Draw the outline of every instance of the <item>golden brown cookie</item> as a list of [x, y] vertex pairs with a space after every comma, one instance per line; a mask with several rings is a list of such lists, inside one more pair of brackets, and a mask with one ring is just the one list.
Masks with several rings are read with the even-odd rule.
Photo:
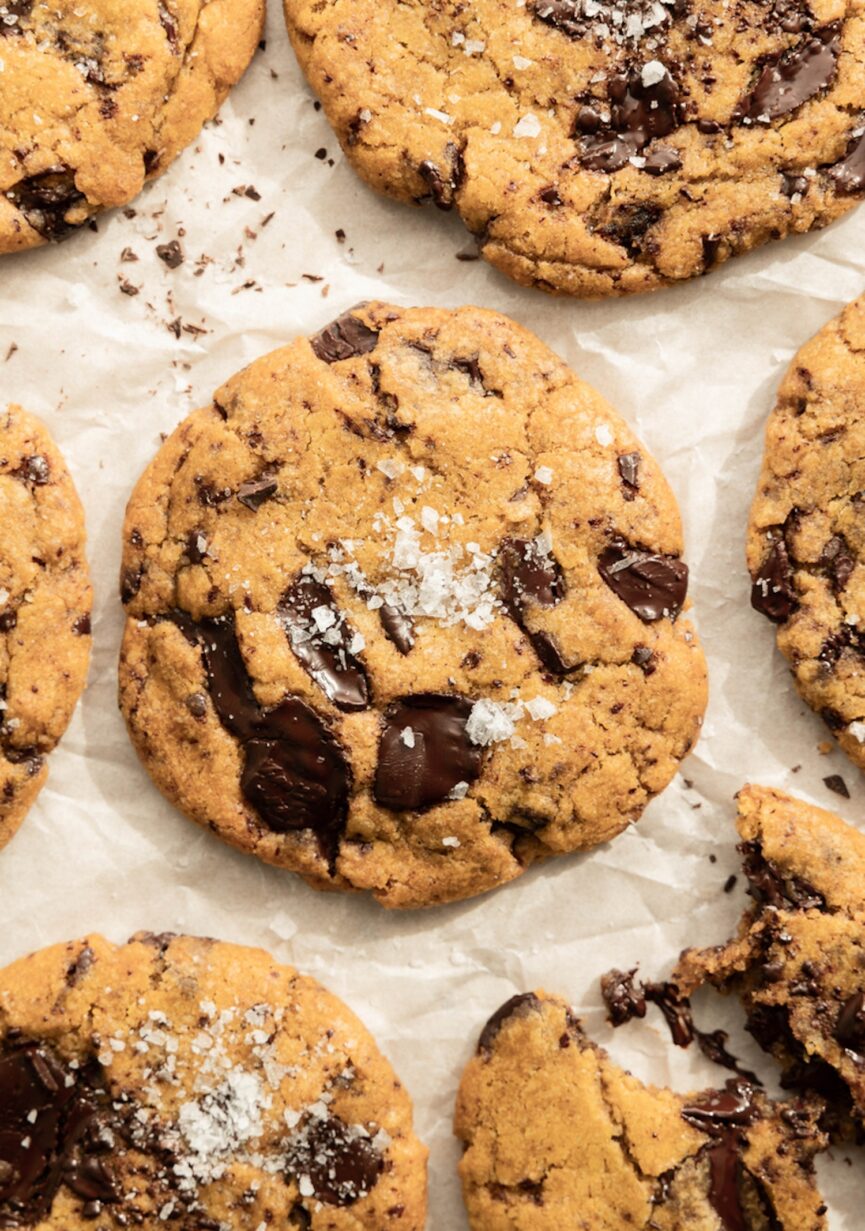
[[510, 880], [539, 858], [597, 845], [623, 830], [667, 783], [696, 738], [705, 702], [705, 664], [695, 633], [681, 615], [688, 583], [677, 507], [656, 464], [605, 402], [532, 335], [500, 315], [472, 308], [406, 310], [375, 303], [355, 309], [310, 340], [300, 338], [242, 371], [175, 431], [139, 482], [126, 512], [122, 588], [127, 617], [120, 671], [120, 700], [134, 744], [159, 788], [189, 816], [243, 849], [297, 872], [317, 888], [370, 890], [386, 906], [417, 906], [463, 898]]
[[821, 1231], [826, 1227], [825, 1208], [814, 1183], [813, 1157], [826, 1143], [816, 1124], [817, 1100], [774, 1103], [747, 1081], [732, 1079], [725, 1088], [686, 1095], [644, 1084], [616, 1065], [588, 1039], [565, 1003], [540, 991], [514, 997], [493, 1015], [479, 1038], [478, 1052], [465, 1069], [457, 1102], [455, 1129], [466, 1150], [459, 1166], [471, 1231], [625, 1231]]
[[0, 5], [0, 255], [63, 238], [104, 209], [129, 203], [147, 181], [161, 174], [215, 112], [249, 64], [261, 34], [265, 0], [1, 0]]
[[[831, 1106], [824, 1123], [838, 1136], [861, 1130], [865, 1120], [865, 967], [862, 945], [865, 934], [865, 836], [835, 815], [775, 790], [748, 785], [740, 793], [738, 822], [744, 871], [754, 902], [744, 916], [736, 939], [706, 950], [685, 950], [666, 988], [666, 1001], [688, 1020], [690, 996], [706, 982], [739, 995], [747, 1012], [749, 1032], [781, 1063], [785, 1087], [818, 1092]], [[678, 1042], [688, 1044], [687, 1029]]]
[[822, 717], [844, 750], [861, 769], [865, 764], [865, 559], [865, 297], [853, 302], [800, 350], [783, 380], [767, 429], [763, 466], [751, 512], [748, 542], [748, 564], [753, 580], [752, 605], [778, 625], [777, 638], [801, 695]]
[[488, 260], [519, 282], [590, 298], [649, 290], [698, 275], [771, 239], [825, 225], [852, 207], [865, 194], [865, 20], [859, 0], [570, 0], [443, 0], [434, 4], [396, 0], [283, 0], [293, 47], [350, 161], [371, 186], [406, 203], [428, 201], [458, 212]]
[[104, 1231], [132, 1227], [188, 1231], [261, 1231], [265, 1228], [311, 1231], [423, 1231], [426, 1211], [426, 1150], [413, 1134], [410, 1099], [359, 1019], [319, 984], [255, 949], [182, 936], [141, 934], [119, 948], [97, 936], [36, 952], [0, 972], [0, 1227], [47, 1231]]
[[0, 848], [13, 836], [47, 777], [46, 758], [62, 736], [84, 687], [90, 655], [92, 594], [86, 558], [83, 510], [65, 464], [42, 422], [13, 405], [0, 413]]

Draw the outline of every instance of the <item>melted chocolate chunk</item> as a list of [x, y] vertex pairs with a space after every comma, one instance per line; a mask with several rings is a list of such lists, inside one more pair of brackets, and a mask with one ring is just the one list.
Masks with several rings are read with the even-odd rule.
[[847, 999], [840, 1010], [835, 1027], [835, 1038], [844, 1047], [860, 1055], [865, 1055], [865, 993], [858, 991]]
[[639, 475], [639, 469], [642, 459], [640, 452], [632, 452], [625, 454], [619, 455], [617, 459], [617, 467], [624, 489], [624, 495], [626, 500], [632, 501], [640, 490]]
[[316, 713], [300, 699], [289, 697], [271, 710], [263, 710], [258, 704], [238, 645], [233, 617], [195, 622], [185, 612], [175, 611], [170, 617], [190, 643], [202, 649], [211, 700], [223, 726], [241, 741], [246, 758], [241, 777], [241, 792], [257, 811], [263, 823], [275, 833], [309, 828], [316, 834], [322, 853], [332, 865], [347, 812], [350, 771], [342, 750]]
[[238, 488], [236, 494], [238, 501], [251, 511], [255, 512], [276, 494], [278, 487], [276, 478], [268, 474], [264, 474], [257, 478], [243, 482]]
[[506, 1021], [515, 1016], [522, 1017], [541, 1010], [541, 1003], [533, 993], [524, 993], [513, 996], [494, 1012], [485, 1025], [479, 1037], [477, 1048], [478, 1053], [487, 1056], [491, 1055], [495, 1042], [502, 1027]]
[[667, 136], [680, 125], [682, 112], [679, 89], [667, 70], [660, 81], [645, 86], [638, 71], [613, 77], [609, 82], [608, 91], [610, 120], [605, 124], [594, 100], [583, 105], [578, 113], [575, 136], [582, 136], [581, 163], [589, 170], [611, 173], [621, 168], [654, 139]]
[[369, 353], [375, 349], [380, 335], [349, 312], [330, 324], [310, 340], [310, 344], [317, 357], [325, 363], [331, 364]]
[[779, 536], [773, 539], [770, 549], [753, 580], [751, 595], [751, 606], [775, 623], [783, 623], [794, 613], [799, 604], [793, 582], [793, 571], [785, 539]]
[[608, 1018], [613, 1026], [619, 1026], [635, 1018], [645, 1018], [647, 1006], [645, 994], [633, 984], [636, 969], [626, 972], [616, 969], [612, 969], [601, 977], [601, 986], [602, 996], [608, 1011]]
[[278, 611], [293, 651], [297, 659], [330, 700], [342, 711], [358, 711], [369, 706], [369, 686], [363, 665], [348, 649], [354, 635], [335, 604], [328, 586], [302, 574], [282, 595]]
[[68, 222], [66, 216], [70, 210], [85, 200], [84, 195], [75, 186], [74, 172], [69, 167], [59, 166], [48, 171], [23, 179], [5, 191], [6, 198], [23, 214], [29, 225], [48, 241], [58, 241], [64, 239], [82, 224]]
[[688, 580], [688, 566], [678, 558], [649, 552], [633, 547], [621, 538], [615, 538], [598, 559], [598, 570], [605, 583], [641, 620], [648, 623], [664, 618], [676, 619], [686, 599]]
[[402, 655], [407, 655], [413, 647], [415, 642], [415, 627], [411, 618], [395, 606], [385, 603], [379, 610], [379, 619], [385, 633], [388, 638]]
[[68, 1070], [48, 1046], [28, 1041], [8, 1042], [0, 1055], [0, 1226], [16, 1227], [40, 1222], [49, 1214], [57, 1190], [64, 1184], [85, 1201], [115, 1202], [119, 1195], [105, 1157], [114, 1138], [109, 1130], [108, 1098], [90, 1079], [89, 1070]]
[[566, 592], [564, 578], [560, 566], [552, 555], [542, 552], [535, 540], [515, 539], [503, 540], [498, 555], [502, 602], [507, 613], [527, 635], [542, 664], [554, 674], [563, 675], [575, 668], [565, 663], [552, 635], [546, 632], [530, 630], [526, 625], [526, 613], [533, 606], [552, 608], [562, 601]]
[[417, 694], [402, 699], [389, 706], [385, 713], [385, 726], [381, 736], [373, 794], [378, 803], [393, 810], [417, 810], [429, 807], [446, 799], [457, 784], [473, 782], [480, 773], [482, 753], [480, 748], [471, 743], [466, 733], [466, 726], [473, 703], [459, 696]]
[[647, 155], [642, 169], [645, 173], [655, 176], [662, 175], [680, 169], [682, 165], [682, 161], [677, 151], [668, 147], [659, 146]]
[[703, 1132], [712, 1135], [723, 1135], [732, 1127], [744, 1127], [752, 1124], [758, 1113], [754, 1103], [755, 1090], [751, 1084], [741, 1079], [730, 1079], [723, 1090], [707, 1091], [682, 1109], [683, 1118]]
[[734, 113], [734, 120], [766, 121], [779, 118], [795, 110], [828, 86], [835, 75], [839, 41], [838, 29], [835, 25], [828, 27], [799, 47], [778, 54], [766, 63], [754, 88], [741, 102]]
[[333, 1115], [323, 1119], [311, 1119], [289, 1143], [286, 1158], [286, 1170], [290, 1176], [307, 1178], [313, 1189], [311, 1199], [325, 1204], [346, 1207], [367, 1196], [376, 1185], [384, 1167], [384, 1161], [370, 1136], [365, 1136]]
[[774, 907], [778, 909], [793, 909], [804, 910], [825, 908], [825, 900], [819, 892], [800, 878], [787, 876], [775, 863], [765, 857], [759, 844], [755, 842], [747, 842], [739, 845], [738, 849], [743, 855], [743, 871], [749, 883], [748, 892], [759, 905]]
[[647, 232], [660, 218], [662, 214], [661, 208], [652, 204], [629, 204], [617, 209], [611, 220], [599, 228], [598, 233], [608, 240], [626, 249], [630, 256], [637, 256], [643, 249], [643, 241]]
[[453, 142], [448, 142], [444, 150], [449, 164], [445, 170], [431, 160], [422, 161], [418, 167], [418, 172], [429, 189], [429, 198], [440, 210], [451, 211], [455, 202], [456, 194], [464, 179], [465, 171], [462, 152]]
[[828, 175], [833, 180], [837, 192], [843, 195], [859, 194], [865, 190], [865, 131], [851, 140], [844, 158], [828, 169]]

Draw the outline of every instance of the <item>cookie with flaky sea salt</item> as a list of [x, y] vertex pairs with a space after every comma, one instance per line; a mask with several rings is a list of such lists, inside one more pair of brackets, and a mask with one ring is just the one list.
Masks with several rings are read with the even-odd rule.
[[587, 297], [646, 291], [693, 277], [772, 239], [822, 226], [843, 214], [865, 196], [865, 17], [857, 0], [545, 0], [444, 0], [433, 5], [386, 0], [283, 0], [296, 54], [351, 163], [371, 186], [399, 200], [456, 209], [487, 259], [518, 282]]
[[464, 1072], [457, 1102], [455, 1129], [466, 1150], [459, 1166], [471, 1231], [624, 1231], [824, 1231], [826, 1210], [814, 1181], [813, 1157], [826, 1143], [816, 1124], [819, 1100], [774, 1103], [747, 1081], [734, 1078], [722, 1089], [686, 1095], [644, 1084], [616, 1065], [588, 1039], [566, 1004], [541, 992], [516, 996], [495, 1013], [482, 1032], [477, 1053]]
[[777, 404], [768, 422], [763, 464], [751, 513], [746, 557], [753, 581], [752, 605], [777, 626], [777, 644], [790, 664], [796, 686], [809, 705], [820, 714], [844, 750], [860, 768], [865, 768], [865, 460], [865, 297], [851, 303], [798, 352], [780, 387]]
[[158, 787], [183, 811], [233, 844], [299, 873], [318, 888], [369, 890], [387, 906], [416, 906], [463, 898], [510, 880], [538, 858], [594, 846], [621, 831], [668, 782], [696, 737], [705, 701], [705, 662], [692, 628], [682, 616], [687, 584], [678, 511], [658, 467], [612, 410], [535, 337], [501, 315], [476, 309], [408, 310], [377, 304], [356, 308], [309, 340], [301, 338], [240, 372], [175, 431], [137, 484], [125, 521], [122, 590], [127, 613], [120, 672], [120, 700], [133, 741]]
[[0, 848], [14, 835], [47, 777], [46, 757], [61, 738], [84, 687], [90, 655], [90, 618], [92, 595], [86, 558], [83, 511], [65, 463], [42, 422], [13, 405], [0, 412]]
[[97, 936], [42, 950], [0, 971], [0, 1226], [25, 1231], [107, 1231], [138, 1226], [146, 1231], [261, 1231], [261, 1227], [306, 1231], [423, 1231], [426, 1212], [426, 1150], [413, 1133], [411, 1100], [360, 1020], [323, 987], [259, 950], [190, 937], [141, 933], [119, 947]]
[[161, 174], [217, 110], [252, 58], [262, 31], [265, 0], [82, 0], [57, 4], [42, 0], [0, 0], [0, 255], [64, 238], [104, 209], [129, 203], [148, 180]]

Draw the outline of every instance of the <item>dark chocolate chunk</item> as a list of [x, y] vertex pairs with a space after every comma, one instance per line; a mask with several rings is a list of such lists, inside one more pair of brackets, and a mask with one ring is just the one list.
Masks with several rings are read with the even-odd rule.
[[619, 1026], [635, 1018], [645, 1018], [647, 1006], [645, 996], [634, 984], [635, 969], [626, 972], [616, 969], [612, 969], [601, 977], [601, 989], [610, 1022], [615, 1026]]
[[730, 1079], [723, 1090], [710, 1090], [699, 1096], [693, 1102], [683, 1106], [682, 1115], [684, 1119], [702, 1131], [711, 1135], [723, 1135], [732, 1127], [745, 1127], [752, 1124], [758, 1113], [754, 1103], [755, 1090], [751, 1084], [741, 1079]]
[[384, 1161], [371, 1136], [364, 1136], [335, 1116], [310, 1119], [289, 1142], [286, 1157], [286, 1172], [293, 1177], [303, 1176], [308, 1179], [313, 1189], [312, 1200], [341, 1207], [348, 1207], [369, 1194], [375, 1187], [383, 1170]]
[[646, 1000], [656, 1005], [662, 1012], [674, 1043], [680, 1047], [688, 1047], [695, 1037], [695, 1031], [690, 1002], [687, 997], [683, 997], [675, 985], [668, 982], [644, 982], [641, 988]]
[[565, 663], [553, 636], [545, 631], [529, 629], [526, 624], [526, 613], [534, 606], [552, 608], [562, 601], [566, 592], [564, 577], [558, 563], [552, 555], [542, 551], [535, 540], [517, 539], [503, 540], [498, 553], [502, 602], [507, 613], [527, 635], [543, 666], [553, 674], [562, 675], [576, 668]]
[[660, 81], [645, 86], [640, 72], [624, 73], [610, 79], [608, 89], [609, 123], [604, 123], [593, 104], [585, 105], [578, 114], [576, 136], [582, 136], [581, 163], [589, 170], [611, 173], [621, 168], [654, 139], [667, 136], [680, 125], [682, 112], [679, 89], [666, 69]]
[[839, 1013], [835, 1027], [835, 1037], [842, 1046], [861, 1055], [865, 1055], [865, 995], [860, 990], [846, 999]]
[[515, 1016], [522, 1017], [541, 1010], [541, 1003], [534, 993], [524, 993], [513, 996], [494, 1012], [485, 1025], [479, 1037], [477, 1048], [478, 1053], [488, 1056], [492, 1053], [493, 1047], [500, 1031], [505, 1022]]
[[379, 609], [379, 619], [385, 633], [388, 638], [402, 655], [407, 655], [413, 647], [415, 642], [415, 630], [413, 620], [394, 605], [384, 604]]
[[77, 636], [86, 636], [91, 634], [91, 617], [89, 613], [84, 613], [76, 618], [73, 622], [72, 627], [73, 634]]
[[843, 159], [828, 169], [828, 176], [833, 180], [837, 192], [843, 195], [859, 194], [865, 190], [865, 130], [852, 138]]
[[618, 470], [624, 489], [625, 500], [634, 500], [636, 493], [640, 490], [639, 475], [639, 468], [642, 460], [641, 453], [635, 452], [619, 455], [617, 459]]
[[839, 46], [838, 28], [834, 25], [825, 29], [799, 47], [778, 54], [766, 63], [753, 89], [739, 105], [734, 114], [734, 120], [766, 121], [779, 118], [795, 110], [828, 86], [834, 77]]
[[245, 481], [237, 489], [236, 496], [239, 502], [252, 511], [256, 511], [276, 494], [278, 487], [276, 478], [269, 474], [263, 474], [257, 478]]
[[317, 357], [324, 362], [330, 364], [369, 353], [375, 349], [380, 335], [349, 312], [333, 322], [310, 340], [310, 344]]
[[464, 179], [465, 171], [462, 152], [453, 142], [448, 142], [444, 151], [449, 165], [444, 169], [431, 160], [425, 160], [418, 165], [418, 172], [429, 189], [429, 199], [441, 210], [448, 211], [452, 209], [456, 198], [456, 194]]
[[642, 251], [644, 238], [649, 229], [661, 218], [662, 211], [659, 206], [649, 203], [629, 204], [617, 208], [611, 219], [598, 229], [598, 233], [608, 240], [626, 249], [630, 256], [636, 256]]
[[647, 155], [642, 170], [650, 175], [657, 176], [680, 169], [683, 164], [678, 152], [669, 147], [659, 146]]
[[850, 799], [850, 792], [842, 776], [838, 774], [834, 774], [828, 776], [823, 779], [824, 785], [831, 791], [846, 799]]
[[643, 622], [652, 622], [664, 618], [676, 619], [686, 599], [688, 581], [688, 566], [679, 558], [646, 551], [632, 546], [620, 538], [615, 538], [599, 557], [598, 570], [605, 583]]
[[169, 46], [173, 53], [177, 53], [179, 49], [179, 33], [177, 20], [165, 0], [159, 0], [158, 12], [160, 23], [165, 33]]
[[19, 466], [14, 470], [10, 472], [13, 476], [25, 482], [31, 483], [35, 486], [42, 486], [48, 484], [50, 477], [50, 466], [48, 461], [41, 453], [23, 458]]
[[822, 550], [818, 562], [819, 566], [825, 569], [829, 577], [834, 594], [839, 594], [844, 590], [855, 567], [855, 559], [843, 535], [834, 535], [827, 541]]
[[415, 810], [429, 807], [446, 799], [457, 784], [473, 782], [480, 773], [482, 750], [468, 739], [466, 727], [473, 703], [463, 697], [433, 694], [418, 694], [400, 699], [385, 710], [385, 725], [381, 736], [374, 787], [375, 799], [383, 806], [396, 810]]
[[365, 669], [349, 648], [354, 635], [333, 599], [330, 589], [310, 576], [301, 575], [283, 594], [278, 607], [278, 613], [285, 629], [292, 649], [299, 662], [337, 707], [347, 711], [363, 710], [369, 706], [369, 688]]
[[769, 551], [754, 578], [751, 593], [751, 606], [775, 623], [784, 623], [794, 612], [799, 604], [793, 582], [793, 571], [785, 539], [780, 536], [773, 538]]
[[176, 269], [184, 262], [184, 256], [182, 248], [178, 240], [176, 239], [167, 243], [156, 246], [156, 253], [169, 269]]
[[739, 845], [738, 849], [743, 855], [743, 871], [749, 882], [749, 893], [758, 904], [783, 909], [805, 910], [825, 907], [825, 900], [819, 892], [800, 878], [787, 876], [775, 863], [765, 857], [759, 844], [755, 842], [747, 842]]
[[46, 240], [57, 241], [64, 239], [82, 224], [67, 222], [67, 213], [86, 199], [76, 187], [74, 172], [66, 166], [58, 166], [40, 174], [25, 178], [5, 191], [6, 198], [23, 213], [29, 225]]

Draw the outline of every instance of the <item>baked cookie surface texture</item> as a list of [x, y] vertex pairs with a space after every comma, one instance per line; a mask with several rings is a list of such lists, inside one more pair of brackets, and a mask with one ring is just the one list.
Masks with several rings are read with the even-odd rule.
[[264, 0], [2, 0], [0, 16], [0, 255], [64, 238], [103, 209], [128, 204], [141, 190], [146, 180], [160, 175], [214, 114], [251, 60], [262, 32]]
[[426, 1151], [412, 1132], [411, 1101], [361, 1022], [321, 985], [255, 950], [208, 940], [141, 933], [122, 947], [96, 936], [42, 950], [0, 971], [0, 1227], [31, 1231], [174, 1227], [181, 1231], [253, 1231], [264, 1226], [317, 1231], [423, 1231], [426, 1211]]
[[513, 0], [441, 0], [284, 0], [289, 32], [296, 54], [350, 161], [369, 185], [404, 202], [427, 202], [457, 210], [487, 259], [517, 281], [588, 298], [650, 290], [698, 275], [766, 241], [827, 224], [857, 203], [865, 192], [865, 18], [858, 0]]
[[476, 309], [410, 310], [371, 305], [354, 309], [310, 340], [302, 338], [251, 365], [179, 426], [140, 480], [126, 512], [122, 585], [127, 621], [120, 668], [120, 699], [133, 741], [158, 787], [189, 816], [244, 850], [297, 872], [318, 888], [369, 890], [387, 906], [416, 906], [468, 897], [512, 879], [537, 859], [597, 845], [621, 831], [669, 781], [696, 737], [705, 703], [705, 662], [683, 608], [688, 583], [677, 507], [659, 468], [613, 411], [536, 338], [502, 316]]
[[64, 461], [42, 422], [12, 405], [0, 412], [0, 848], [14, 835], [48, 776], [47, 757], [64, 733], [85, 684], [90, 655], [92, 594], [86, 557], [83, 510]]

